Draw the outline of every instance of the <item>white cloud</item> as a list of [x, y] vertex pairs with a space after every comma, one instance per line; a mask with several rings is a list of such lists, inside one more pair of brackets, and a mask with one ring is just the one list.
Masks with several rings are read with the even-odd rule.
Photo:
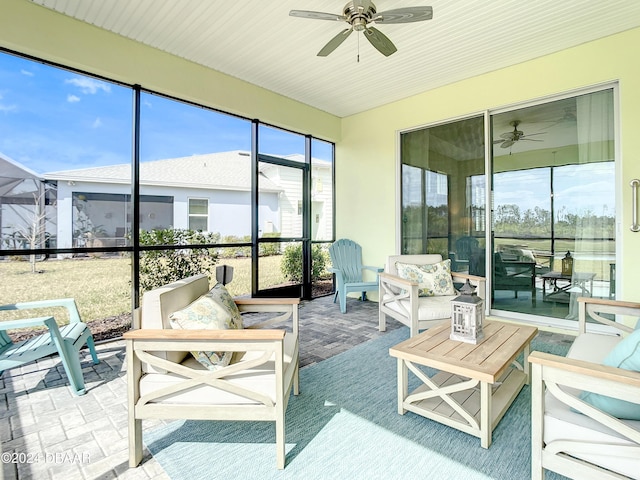
[[1, 112], [7, 113], [18, 110], [16, 105], [7, 105], [0, 103], [0, 112]]
[[106, 93], [110, 93], [110, 85], [100, 81], [89, 78], [81, 77], [75, 77], [70, 79], [65, 80], [65, 83], [73, 85], [80, 88], [81, 92], [85, 94], [96, 94], [101, 90]]
[[22, 75], [29, 76], [34, 76], [34, 73], [23, 69], [22, 68], [20, 72]]
[[102, 122], [100, 118], [98, 116], [94, 121], [92, 125], [92, 128], [98, 128], [102, 126]]
[[75, 103], [80, 101], [81, 100], [78, 96], [70, 94], [70, 95], [67, 96], [67, 101], [70, 103]]

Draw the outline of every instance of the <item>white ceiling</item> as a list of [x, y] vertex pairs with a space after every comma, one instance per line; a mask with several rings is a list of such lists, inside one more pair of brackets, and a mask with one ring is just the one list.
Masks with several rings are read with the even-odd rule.
[[432, 5], [433, 20], [417, 23], [382, 25], [376, 27], [393, 41], [399, 51], [387, 58], [375, 50], [361, 34], [353, 34], [327, 58], [317, 57], [316, 53], [336, 34], [347, 27], [346, 23], [289, 17], [291, 9], [342, 13], [346, 0], [48, 0], [30, 0], [48, 8], [241, 79], [341, 117], [351, 115], [425, 91], [636, 27], [640, 25], [640, 0], [378, 0], [374, 2], [378, 11], [418, 5]]

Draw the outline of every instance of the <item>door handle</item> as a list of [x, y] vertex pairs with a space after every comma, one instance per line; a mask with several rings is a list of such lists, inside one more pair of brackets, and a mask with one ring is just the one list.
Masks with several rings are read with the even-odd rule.
[[638, 201], [638, 188], [640, 185], [640, 179], [634, 179], [630, 181], [630, 185], [632, 189], [632, 224], [629, 229], [633, 232], [640, 232], [640, 226], [638, 222], [638, 209], [637, 205]]

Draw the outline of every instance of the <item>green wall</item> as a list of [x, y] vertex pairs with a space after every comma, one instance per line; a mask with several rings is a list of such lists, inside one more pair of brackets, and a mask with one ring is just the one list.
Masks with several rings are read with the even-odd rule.
[[353, 238], [363, 246], [364, 264], [383, 265], [387, 255], [398, 252], [396, 233], [398, 222], [398, 185], [399, 131], [481, 113], [488, 109], [494, 109], [615, 81], [619, 82], [619, 111], [621, 168], [618, 177], [620, 197], [617, 204], [618, 218], [618, 233], [621, 237], [622, 284], [618, 286], [619, 298], [636, 301], [640, 296], [631, 286], [640, 283], [640, 261], [636, 259], [640, 246], [640, 233], [631, 233], [631, 192], [629, 180], [640, 177], [640, 67], [634, 45], [640, 45], [640, 29], [635, 29], [530, 61], [452, 84], [346, 118], [342, 122], [342, 140], [336, 147], [337, 237]]

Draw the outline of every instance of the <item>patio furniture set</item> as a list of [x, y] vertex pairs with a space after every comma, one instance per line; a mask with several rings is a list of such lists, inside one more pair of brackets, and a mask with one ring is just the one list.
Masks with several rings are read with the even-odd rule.
[[[379, 330], [385, 330], [387, 315], [409, 327], [409, 339], [391, 348], [388, 353], [397, 359], [397, 413], [413, 412], [480, 438], [481, 447], [490, 448], [493, 430], [525, 384], [532, 384], [532, 478], [543, 478], [546, 468], [574, 478], [640, 478], [640, 329], [634, 330], [610, 316], [640, 317], [640, 303], [588, 298], [579, 298], [579, 333], [566, 358], [539, 352], [530, 353], [530, 343], [537, 333], [536, 327], [489, 320], [484, 323], [484, 337], [475, 344], [456, 341], [449, 338], [452, 291], [438, 279], [451, 263], [436, 254], [390, 256], [383, 272], [379, 273]], [[142, 459], [142, 419], [251, 420], [274, 422], [276, 432], [276, 467], [285, 468], [285, 415], [290, 394], [299, 394], [299, 370], [298, 299], [232, 299], [221, 283], [210, 289], [207, 275], [198, 275], [146, 292], [134, 316], [133, 329], [125, 334], [127, 358], [129, 451], [129, 467], [136, 467]], [[43, 352], [59, 351], [74, 393], [84, 393], [81, 370], [78, 379], [77, 350], [86, 343], [97, 363], [91, 335], [87, 328], [78, 329], [78, 333], [61, 335], [53, 317], [30, 319], [45, 324], [51, 329], [49, 347], [26, 348], [30, 353], [22, 361], [28, 361]], [[467, 281], [484, 291], [484, 278], [452, 271], [450, 280]], [[592, 333], [586, 326], [595, 321], [616, 330], [617, 334]], [[11, 344], [3, 337], [0, 367], [8, 368]], [[420, 380], [421, 386], [411, 393], [408, 389], [409, 371]], [[246, 312], [260, 315], [251, 325], [243, 325]], [[16, 304], [1, 309], [22, 307]]]

